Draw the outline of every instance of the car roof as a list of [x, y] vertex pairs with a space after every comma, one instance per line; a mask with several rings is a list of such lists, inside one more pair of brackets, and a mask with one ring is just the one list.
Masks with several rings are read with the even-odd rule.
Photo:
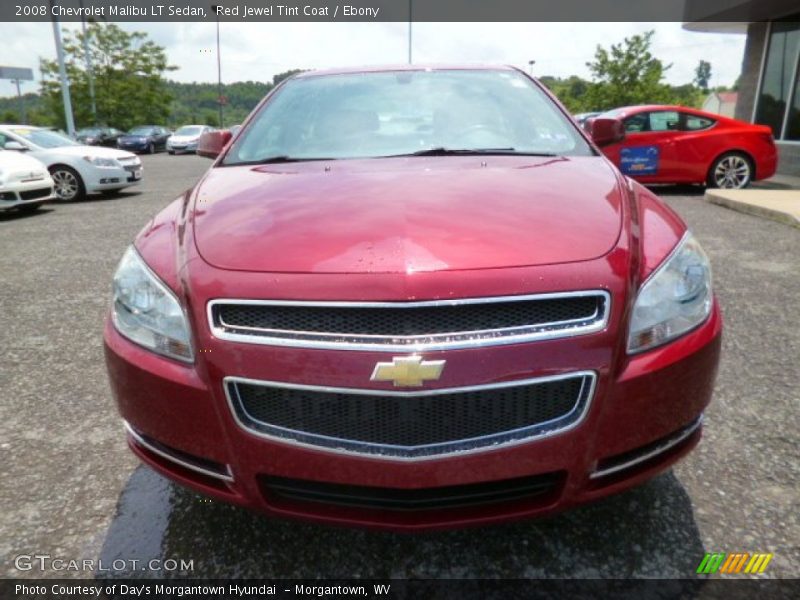
[[307, 71], [294, 75], [293, 78], [311, 78], [321, 76], [367, 73], [372, 73], [406, 71], [428, 71], [451, 70], [475, 70], [498, 71], [511, 71], [520, 70], [515, 67], [508, 65], [474, 64], [462, 63], [446, 64], [430, 63], [432, 64], [395, 64], [364, 66], [326, 69]]

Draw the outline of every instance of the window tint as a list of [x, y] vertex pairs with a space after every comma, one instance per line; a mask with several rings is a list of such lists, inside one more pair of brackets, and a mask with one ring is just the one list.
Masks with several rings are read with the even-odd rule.
[[675, 111], [658, 111], [650, 113], [650, 131], [657, 132], [679, 130], [679, 114]]
[[624, 119], [624, 124], [626, 133], [635, 133], [649, 131], [649, 113], [640, 113]]
[[716, 122], [709, 118], [686, 114], [685, 129], [689, 131], [696, 131], [706, 129], [712, 126]]

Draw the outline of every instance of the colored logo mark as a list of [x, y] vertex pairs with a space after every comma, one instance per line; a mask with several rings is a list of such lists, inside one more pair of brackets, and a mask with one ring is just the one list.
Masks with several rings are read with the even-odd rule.
[[717, 573], [726, 574], [752, 574], [763, 573], [773, 556], [773, 553], [706, 553], [703, 559], [697, 569], [697, 574], [713, 574]]

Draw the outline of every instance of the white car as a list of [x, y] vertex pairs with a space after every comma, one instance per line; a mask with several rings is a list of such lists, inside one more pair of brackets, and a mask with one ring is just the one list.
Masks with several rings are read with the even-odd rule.
[[42, 203], [54, 197], [54, 183], [46, 166], [35, 158], [16, 152], [0, 150], [0, 210], [17, 209], [24, 212], [34, 211], [40, 207]]
[[168, 153], [172, 154], [184, 152], [196, 152], [198, 143], [201, 136], [205, 133], [215, 131], [214, 127], [199, 125], [187, 125], [180, 128], [167, 139], [166, 146]]
[[87, 193], [109, 193], [140, 183], [142, 175], [142, 166], [140, 158], [132, 153], [116, 149], [93, 146], [82, 145], [61, 134], [54, 131], [36, 127], [19, 125], [0, 125], [0, 148], [23, 152], [37, 159], [46, 165], [54, 181], [56, 197], [63, 201], [72, 201], [84, 198]]

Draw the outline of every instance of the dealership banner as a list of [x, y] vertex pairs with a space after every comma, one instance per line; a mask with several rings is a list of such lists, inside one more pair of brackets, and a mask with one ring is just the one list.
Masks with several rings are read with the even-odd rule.
[[683, 599], [768, 600], [800, 597], [800, 580], [710, 579], [700, 578], [681, 580], [646, 579], [642, 580], [609, 579], [568, 580], [550, 579], [382, 580], [292, 580], [146, 579], [0, 580], [0, 599], [5, 600], [179, 600], [326, 598], [408, 599], [467, 600], [474, 598], [493, 600], [568, 598], [572, 600], [594, 599], [613, 600]]
[[289, 22], [319, 21], [398, 22], [489, 22], [522, 21], [527, 22], [662, 21], [746, 22], [764, 20], [767, 15], [786, 14], [796, 11], [797, 0], [763, 0], [759, 2], [744, 2], [740, 0], [640, 0], [633, 2], [618, 0], [303, 0], [296, 2], [288, 0], [123, 0], [1, 0], [0, 5], [0, 21], [15, 22], [60, 20], [65, 21], [89, 20], [115, 22], [202, 21]]

